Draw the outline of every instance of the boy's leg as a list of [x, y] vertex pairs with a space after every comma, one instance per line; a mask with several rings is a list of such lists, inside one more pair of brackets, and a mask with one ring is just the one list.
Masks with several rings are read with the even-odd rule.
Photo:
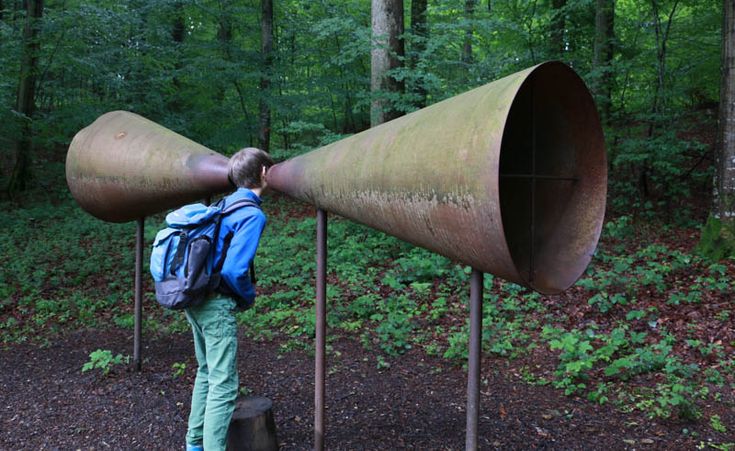
[[205, 413], [208, 391], [208, 370], [206, 354], [205, 338], [201, 328], [196, 319], [195, 315], [186, 310], [186, 317], [192, 327], [195, 353], [198, 367], [192, 394], [191, 407], [188, 423], [186, 439], [187, 445], [202, 445]]
[[237, 329], [236, 320], [234, 315], [235, 301], [228, 297], [217, 296], [209, 300], [201, 306], [198, 312], [206, 346], [206, 363], [208, 371], [208, 389], [203, 428], [203, 446], [208, 451], [225, 450], [227, 433], [232, 415], [234, 410], [238, 387], [238, 377], [236, 365], [237, 351]]

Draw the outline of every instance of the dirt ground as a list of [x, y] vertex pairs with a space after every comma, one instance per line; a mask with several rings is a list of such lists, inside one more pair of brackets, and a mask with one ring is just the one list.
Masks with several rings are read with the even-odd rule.
[[[146, 338], [143, 351], [144, 363], [142, 372], [135, 372], [125, 366], [117, 366], [106, 377], [98, 370], [82, 373], [81, 368], [95, 349], [110, 349], [114, 353], [131, 354], [132, 332], [115, 329], [103, 331], [80, 331], [58, 339], [47, 347], [19, 344], [0, 349], [0, 450], [108, 449], [183, 449], [186, 419], [195, 369], [192, 341], [188, 334]], [[359, 343], [345, 336], [331, 342], [327, 383], [327, 449], [360, 450], [413, 449], [464, 449], [466, 372], [416, 350], [389, 361], [390, 368], [379, 369]], [[479, 432], [481, 449], [693, 449], [707, 438], [703, 435], [695, 439], [681, 432], [690, 425], [673, 420], [652, 421], [636, 413], [624, 414], [607, 405], [601, 406], [563, 395], [559, 390], [524, 383], [505, 361], [485, 358], [482, 371], [483, 380]], [[284, 450], [310, 450], [313, 438], [313, 357], [304, 351], [279, 352], [279, 342], [256, 342], [240, 337], [239, 366], [241, 385], [273, 401], [279, 443]], [[185, 374], [176, 377], [172, 364], [186, 363]]]

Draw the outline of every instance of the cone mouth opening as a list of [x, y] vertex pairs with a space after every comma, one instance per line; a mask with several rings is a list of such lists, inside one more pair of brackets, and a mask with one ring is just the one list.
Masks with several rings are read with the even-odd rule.
[[502, 222], [507, 246], [519, 276], [525, 283], [541, 293], [550, 294], [564, 290], [576, 281], [588, 265], [598, 241], [604, 215], [606, 192], [606, 165], [603, 133], [592, 97], [582, 81], [571, 69], [560, 63], [547, 63], [537, 67], [522, 84], [514, 99], [504, 127], [499, 166], [499, 193]]

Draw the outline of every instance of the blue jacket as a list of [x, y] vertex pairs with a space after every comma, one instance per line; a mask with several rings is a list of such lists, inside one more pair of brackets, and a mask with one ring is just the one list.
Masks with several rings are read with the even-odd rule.
[[[260, 209], [250, 206], [244, 206], [223, 217], [217, 244], [217, 255], [221, 255], [227, 235], [233, 235], [221, 271], [222, 280], [219, 291], [234, 297], [240, 306], [251, 306], [255, 299], [255, 288], [251, 282], [248, 270], [257, 250], [258, 244], [266, 223], [266, 216]], [[257, 195], [247, 188], [241, 188], [225, 198], [225, 206], [230, 205], [233, 201], [245, 198], [252, 200], [260, 206], [261, 200]]]

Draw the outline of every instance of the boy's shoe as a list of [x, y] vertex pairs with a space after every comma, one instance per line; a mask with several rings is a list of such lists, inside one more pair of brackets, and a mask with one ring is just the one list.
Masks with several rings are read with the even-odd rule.
[[202, 445], [192, 445], [187, 443], [186, 447], [186, 451], [203, 451], [203, 449]]

